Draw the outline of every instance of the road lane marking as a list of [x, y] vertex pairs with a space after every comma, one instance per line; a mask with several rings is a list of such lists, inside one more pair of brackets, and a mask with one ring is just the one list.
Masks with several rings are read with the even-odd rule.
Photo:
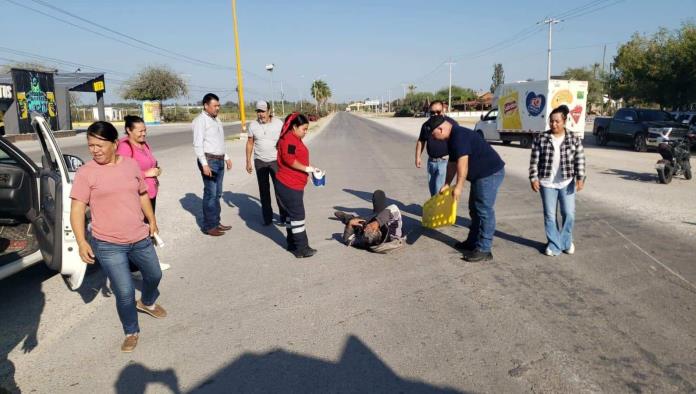
[[696, 285], [695, 285], [677, 272], [673, 270], [668, 266], [646, 251], [609, 223], [605, 220], [600, 220], [612, 229], [620, 236], [652, 260], [661, 266], [670, 273], [681, 280], [689, 285], [694, 289], [696, 289]]

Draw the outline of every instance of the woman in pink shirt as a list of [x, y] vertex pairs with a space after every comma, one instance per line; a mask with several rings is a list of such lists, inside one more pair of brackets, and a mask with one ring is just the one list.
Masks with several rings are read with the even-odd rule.
[[118, 140], [116, 152], [119, 156], [129, 157], [135, 160], [140, 168], [143, 177], [147, 186], [147, 192], [153, 207], [153, 212], [155, 209], [159, 183], [157, 177], [161, 175], [161, 170], [146, 140], [147, 133], [147, 129], [143, 119], [138, 116], [128, 115], [124, 117], [126, 136]]
[[[146, 140], [147, 133], [147, 129], [143, 119], [138, 116], [128, 115], [124, 117], [126, 136], [118, 140], [116, 152], [119, 156], [129, 157], [135, 160], [140, 168], [142, 176], [147, 186], [147, 192], [151, 202], [153, 213], [156, 209], [156, 202], [159, 186], [159, 182], [157, 178], [162, 172]], [[165, 270], [170, 269], [170, 264], [160, 263], [160, 269]], [[131, 264], [131, 271], [136, 271], [135, 267]]]
[[[71, 225], [78, 243], [79, 253], [83, 261], [92, 265], [97, 259], [110, 282], [116, 301], [117, 310], [126, 337], [121, 347], [122, 352], [132, 352], [137, 345], [139, 330], [137, 311], [143, 312], [157, 318], [164, 318], [168, 313], [155, 302], [159, 295], [158, 287], [162, 274], [151, 238], [158, 230], [147, 187], [137, 162], [130, 158], [116, 155], [118, 133], [112, 124], [101, 121], [91, 124], [87, 130], [88, 147], [94, 159], [77, 170], [71, 192]], [[136, 301], [133, 281], [129, 268], [130, 261], [142, 272], [143, 280], [141, 299]], [[86, 237], [85, 213], [88, 206], [91, 212], [92, 235], [89, 242]]]

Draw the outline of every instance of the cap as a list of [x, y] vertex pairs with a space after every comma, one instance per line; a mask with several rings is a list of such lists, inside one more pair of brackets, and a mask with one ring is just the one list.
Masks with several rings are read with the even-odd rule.
[[432, 116], [426, 123], [427, 128], [432, 131], [434, 130], [445, 122], [446, 118], [442, 115], [434, 115], [436, 116]]
[[268, 110], [268, 103], [265, 101], [258, 101], [256, 105], [256, 110], [267, 112]]

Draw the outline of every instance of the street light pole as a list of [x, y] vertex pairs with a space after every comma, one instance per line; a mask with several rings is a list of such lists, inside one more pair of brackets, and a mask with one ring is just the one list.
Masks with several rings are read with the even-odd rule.
[[456, 63], [449, 61], [451, 62], [445, 63], [450, 66], [449, 67], [449, 85], [448, 104], [448, 108], [450, 112], [453, 110], [452, 103], [452, 66], [456, 64]]
[[547, 66], [547, 81], [551, 81], [551, 59], [552, 53], [551, 55], [552, 49], [552, 26], [559, 23], [563, 21], [563, 20], [552, 18], [547, 18], [543, 21], [536, 23], [538, 24], [543, 23], [548, 25], [548, 43]]
[[271, 76], [270, 82], [271, 84], [270, 96], [271, 100], [271, 111], [273, 114], [274, 110], [274, 100], [273, 95], [274, 97], [273, 90], [273, 72], [275, 65], [272, 63], [265, 66], [266, 70], [270, 72]]

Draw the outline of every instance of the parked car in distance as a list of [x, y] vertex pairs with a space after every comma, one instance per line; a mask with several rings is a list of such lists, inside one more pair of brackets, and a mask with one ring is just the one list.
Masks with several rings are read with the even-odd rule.
[[[483, 137], [486, 141], [495, 140], [500, 140], [500, 134], [497, 129], [497, 120], [498, 110], [497, 108], [493, 108], [484, 115], [481, 115], [480, 120], [475, 124], [474, 130]], [[503, 144], [507, 145], [512, 142], [509, 140], [502, 140]]]
[[681, 112], [675, 117], [675, 121], [684, 125], [687, 127], [691, 128], [695, 126], [696, 126], [696, 112]]
[[71, 201], [69, 197], [72, 185], [72, 179], [78, 167], [84, 163], [79, 157], [62, 154], [48, 123], [42, 116], [32, 114], [32, 124], [40, 145], [37, 160], [31, 159], [29, 154], [0, 136], [0, 280], [42, 261], [50, 268], [59, 272], [66, 277], [68, 283], [73, 290], [77, 289], [82, 283], [86, 270], [86, 265], [80, 258], [76, 239], [70, 224], [70, 211]]
[[636, 152], [645, 152], [650, 147], [657, 147], [664, 138], [680, 138], [688, 134], [688, 127], [675, 121], [670, 113], [661, 110], [633, 108], [620, 108], [612, 118], [604, 117], [596, 117], [593, 126], [593, 133], [598, 145], [604, 146], [611, 142], [617, 142], [631, 145]]

